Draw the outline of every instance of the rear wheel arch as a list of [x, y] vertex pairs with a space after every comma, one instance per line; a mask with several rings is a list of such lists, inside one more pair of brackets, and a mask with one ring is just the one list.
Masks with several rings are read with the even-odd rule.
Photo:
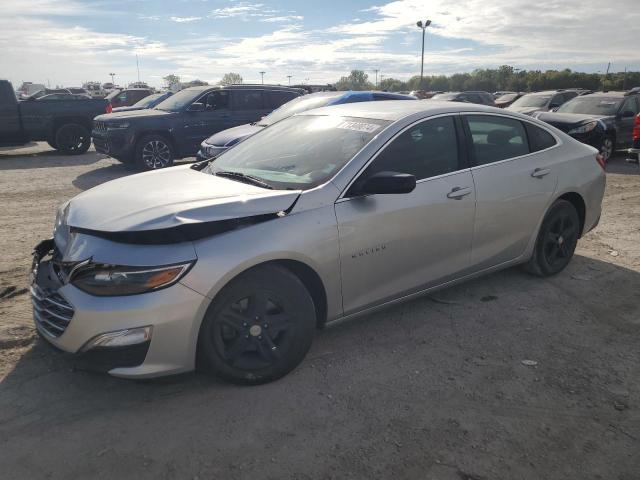
[[49, 137], [54, 139], [57, 132], [62, 126], [70, 124], [77, 124], [83, 126], [91, 132], [92, 128], [92, 121], [84, 117], [75, 117], [72, 116], [68, 117], [60, 117], [54, 118], [52, 123]]
[[585, 220], [586, 216], [586, 205], [583, 198], [579, 193], [573, 192], [566, 192], [555, 200], [565, 200], [571, 203], [577, 211], [580, 222], [580, 226], [579, 237], [580, 238], [584, 229]]

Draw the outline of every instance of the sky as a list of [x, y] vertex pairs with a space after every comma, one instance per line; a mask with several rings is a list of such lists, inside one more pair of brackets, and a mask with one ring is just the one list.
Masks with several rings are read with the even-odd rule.
[[162, 76], [175, 73], [185, 81], [199, 79], [215, 84], [227, 72], [239, 72], [246, 83], [259, 81], [263, 70], [265, 83], [287, 83], [290, 74], [292, 83], [332, 83], [353, 69], [363, 69], [374, 82], [376, 68], [379, 76], [406, 79], [420, 72], [421, 31], [416, 25], [417, 20], [433, 20], [426, 33], [424, 74], [448, 74], [508, 64], [521, 69], [569, 68], [588, 72], [606, 71], [608, 61], [612, 63], [612, 71], [640, 70], [640, 49], [637, 44], [640, 25], [638, 0], [334, 0], [0, 0], [0, 78], [9, 78], [17, 89], [22, 80], [53, 85], [78, 86], [87, 81], [110, 81], [109, 73], [115, 73], [116, 83], [123, 85], [137, 80], [136, 55], [139, 61], [141, 80], [158, 87], [163, 84]]

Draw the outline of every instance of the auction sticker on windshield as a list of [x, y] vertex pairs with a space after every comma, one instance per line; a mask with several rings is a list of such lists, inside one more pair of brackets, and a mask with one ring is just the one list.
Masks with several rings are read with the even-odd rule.
[[345, 121], [337, 125], [337, 128], [357, 131], [362, 132], [371, 133], [375, 131], [380, 128], [380, 125], [368, 123], [349, 121]]

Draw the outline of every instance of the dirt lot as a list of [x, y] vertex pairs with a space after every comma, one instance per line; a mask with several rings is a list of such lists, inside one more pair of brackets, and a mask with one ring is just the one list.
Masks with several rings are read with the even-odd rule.
[[0, 244], [0, 379], [0, 479], [136, 478], [163, 479], [373, 479], [579, 479], [628, 480], [640, 478], [640, 170], [617, 157], [608, 168], [608, 184], [601, 226], [581, 240], [571, 267], [556, 277], [540, 281], [513, 268], [358, 320], [336, 324], [319, 333], [307, 360], [289, 376], [269, 385], [250, 388], [234, 387], [197, 374], [140, 383], [74, 370], [68, 356], [54, 351], [33, 337], [29, 297], [25, 294], [31, 247], [50, 234], [57, 205], [81, 191], [108, 180], [129, 174], [119, 163], [91, 152], [79, 157], [63, 157], [40, 146], [0, 153]]

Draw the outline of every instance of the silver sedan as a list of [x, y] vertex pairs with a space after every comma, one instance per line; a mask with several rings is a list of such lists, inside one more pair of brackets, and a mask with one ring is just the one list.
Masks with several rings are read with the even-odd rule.
[[58, 348], [76, 354], [81, 363], [120, 377], [149, 377], [190, 371], [198, 366], [234, 383], [257, 384], [284, 376], [304, 359], [317, 328], [337, 319], [355, 316], [518, 263], [537, 276], [550, 276], [562, 271], [571, 259], [579, 237], [598, 225], [605, 186], [604, 163], [596, 150], [531, 117], [479, 105], [453, 103], [388, 101], [342, 105], [313, 110], [282, 120], [242, 142], [213, 161], [140, 174], [109, 182], [83, 193], [61, 206], [52, 238], [36, 246], [32, 290], [35, 324], [42, 336]]

